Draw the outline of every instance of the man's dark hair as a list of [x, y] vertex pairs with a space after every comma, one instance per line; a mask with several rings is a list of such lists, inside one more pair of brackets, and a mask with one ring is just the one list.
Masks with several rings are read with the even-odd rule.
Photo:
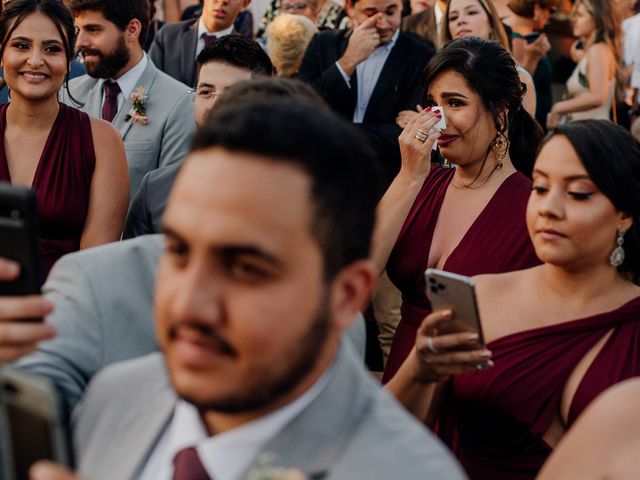
[[145, 44], [149, 29], [151, 8], [148, 0], [70, 0], [70, 9], [73, 15], [76, 16], [85, 11], [94, 11], [102, 13], [105, 18], [116, 25], [121, 31], [125, 30], [131, 20], [138, 19], [141, 24], [141, 31], [138, 40], [142, 48]]
[[325, 278], [330, 281], [339, 271], [352, 262], [369, 256], [376, 206], [381, 190], [381, 173], [365, 137], [350, 123], [314, 102], [297, 99], [272, 98], [263, 100], [230, 104], [223, 108], [216, 108], [194, 138], [192, 152], [219, 146], [228, 150], [255, 154], [276, 162], [285, 162], [299, 167], [310, 176], [312, 184], [311, 191], [313, 206], [312, 233], [323, 253]]
[[326, 102], [314, 88], [304, 82], [284, 77], [265, 77], [252, 80], [243, 81], [233, 85], [229, 88], [221, 95], [212, 108], [212, 112], [225, 108], [236, 106], [243, 103], [267, 100], [274, 100], [278, 99], [283, 100], [290, 99], [313, 103], [318, 107], [328, 109]]
[[254, 41], [237, 34], [232, 34], [221, 37], [204, 48], [197, 57], [197, 61], [199, 66], [212, 62], [219, 62], [250, 71], [253, 76], [263, 75], [270, 76], [273, 74], [273, 66], [268, 56], [259, 44]]

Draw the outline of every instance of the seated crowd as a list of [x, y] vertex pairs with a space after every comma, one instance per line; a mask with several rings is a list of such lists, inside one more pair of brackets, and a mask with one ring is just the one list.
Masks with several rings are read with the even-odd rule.
[[[44, 458], [29, 467], [29, 480], [174, 479], [469, 479], [473, 480], [636, 479], [640, 474], [634, 458], [640, 441], [640, 186], [640, 123], [640, 14], [611, 0], [576, 0], [570, 7], [574, 71], [567, 83], [567, 98], [552, 102], [549, 40], [543, 30], [560, 2], [544, 0], [444, 0], [403, 3], [399, 0], [275, 0], [260, 11], [247, 0], [162, 1], [138, 0], [4, 0], [0, 17], [2, 85], [8, 101], [0, 105], [0, 182], [33, 189], [39, 215], [38, 249], [42, 294], [0, 296], [0, 361], [5, 369], [45, 378], [54, 385], [74, 464], [61, 465]], [[461, 275], [474, 289], [480, 331], [454, 330], [457, 301], [445, 308], [433, 308], [424, 276], [428, 268]], [[0, 240], [0, 292], [25, 273], [4, 251]], [[0, 471], [11, 472], [11, 435], [0, 435]], [[371, 348], [384, 355], [383, 371], [372, 371]], [[72, 75], [72, 64], [86, 73]]]

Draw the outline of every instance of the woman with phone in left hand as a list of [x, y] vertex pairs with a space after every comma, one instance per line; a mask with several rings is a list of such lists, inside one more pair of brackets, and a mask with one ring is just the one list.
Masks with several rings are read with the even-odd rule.
[[35, 189], [40, 221], [40, 248], [43, 282], [56, 260], [66, 253], [119, 240], [128, 206], [129, 177], [122, 139], [113, 126], [102, 120], [92, 118], [78, 110], [58, 102], [58, 92], [65, 82], [75, 43], [75, 30], [71, 14], [59, 0], [12, 0], [0, 14], [1, 57], [5, 80], [11, 91], [11, 102], [0, 106], [0, 179]]
[[[478, 342], [467, 334], [437, 335], [438, 326], [450, 318], [451, 312], [436, 312], [426, 317], [418, 331], [415, 347], [387, 387], [417, 418], [437, 426], [438, 433], [458, 457], [472, 480], [532, 480], [560, 439], [595, 396], [616, 383], [640, 375], [640, 197], [640, 144], [625, 130], [609, 122], [588, 120], [560, 126], [544, 143], [534, 166], [532, 192], [528, 203], [526, 217], [529, 234], [542, 265], [515, 272], [475, 277], [479, 312], [487, 349], [464, 350]], [[477, 370], [488, 359], [494, 363], [492, 368]]]

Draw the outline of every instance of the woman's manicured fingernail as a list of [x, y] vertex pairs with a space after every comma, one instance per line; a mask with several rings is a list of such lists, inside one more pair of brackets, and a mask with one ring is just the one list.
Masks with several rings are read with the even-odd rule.
[[467, 337], [466, 337], [468, 341], [475, 341], [479, 339], [479, 335], [476, 333], [472, 333], [468, 334]]

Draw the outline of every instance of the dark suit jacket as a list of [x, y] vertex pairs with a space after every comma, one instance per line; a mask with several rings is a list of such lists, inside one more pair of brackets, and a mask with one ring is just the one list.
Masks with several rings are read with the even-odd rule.
[[196, 79], [195, 74], [196, 63], [195, 58], [197, 42], [198, 18], [190, 20], [166, 24], [156, 34], [152, 45], [149, 51], [149, 55], [156, 67], [181, 82], [194, 88]]
[[[420, 78], [425, 66], [434, 54], [434, 50], [406, 34], [401, 33], [389, 55], [374, 89], [364, 117], [363, 125], [359, 125], [368, 137], [382, 164], [387, 181], [390, 182], [398, 171], [400, 163], [400, 153], [397, 139], [401, 131], [394, 121], [401, 110], [415, 109], [423, 96], [420, 85]], [[346, 83], [335, 63], [343, 54], [347, 47], [350, 31], [322, 31], [313, 37], [305, 53], [299, 72], [299, 78], [313, 85], [333, 109], [348, 119], [352, 120], [357, 98], [357, 80], [355, 71], [351, 78], [351, 89]]]
[[152, 170], [145, 175], [131, 203], [124, 228], [123, 239], [160, 232], [161, 221], [170, 191], [180, 168], [181, 163]]

